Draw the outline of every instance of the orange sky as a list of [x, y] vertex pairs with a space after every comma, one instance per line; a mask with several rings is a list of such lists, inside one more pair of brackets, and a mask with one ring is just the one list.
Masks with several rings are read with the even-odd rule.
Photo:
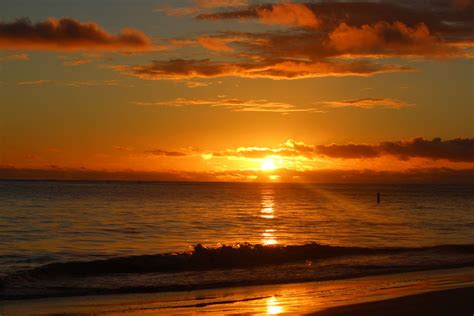
[[474, 162], [474, 102], [472, 1], [407, 2], [295, 1], [205, 0], [119, 2], [101, 1], [40, 2], [5, 0], [0, 6], [0, 178], [131, 179], [218, 181], [399, 182], [472, 182]]

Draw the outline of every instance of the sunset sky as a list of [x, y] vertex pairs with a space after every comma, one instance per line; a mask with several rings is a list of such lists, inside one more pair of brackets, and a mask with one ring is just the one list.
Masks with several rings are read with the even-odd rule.
[[113, 179], [226, 181], [288, 181], [317, 182], [426, 181], [455, 182], [474, 181], [474, 4], [472, 0], [335, 1], [169, 0], [103, 0], [99, 1], [23, 0], [2, 0], [0, 4], [0, 178]]

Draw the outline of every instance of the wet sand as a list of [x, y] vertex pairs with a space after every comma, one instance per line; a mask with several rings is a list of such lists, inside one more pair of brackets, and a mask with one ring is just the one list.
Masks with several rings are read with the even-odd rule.
[[390, 316], [401, 316], [422, 315], [439, 316], [462, 315], [474, 315], [474, 287], [463, 288], [432, 292], [379, 301], [330, 308], [326, 310], [311, 314], [317, 316], [333, 316], [340, 315], [363, 316], [379, 315]]
[[425, 271], [316, 282], [213, 289], [183, 292], [151, 293], [52, 298], [4, 301], [0, 301], [0, 312], [1, 316], [14, 315], [125, 315], [195, 315], [204, 313], [208, 315], [238, 314], [253, 315], [294, 315], [309, 314], [322, 316], [339, 315], [389, 315], [401, 315], [405, 316], [416, 315], [472, 315], [474, 311], [474, 267]]

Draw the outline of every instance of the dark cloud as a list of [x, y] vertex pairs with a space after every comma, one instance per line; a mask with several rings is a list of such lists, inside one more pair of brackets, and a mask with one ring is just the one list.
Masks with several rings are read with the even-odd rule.
[[155, 149], [151, 150], [148, 150], [144, 152], [147, 154], [157, 156], [176, 157], [183, 157], [188, 155], [187, 153], [175, 151], [170, 151], [159, 149]]
[[287, 2], [274, 4], [268, 7], [260, 7], [256, 9], [256, 13], [261, 23], [270, 25], [274, 24], [279, 25], [295, 26], [305, 28], [314, 28], [319, 26], [320, 22], [316, 17], [312, 10], [303, 4]]
[[[456, 5], [455, 1], [443, 1], [324, 1], [304, 4], [320, 22], [321, 27], [327, 29], [335, 28], [342, 23], [357, 27], [373, 24], [383, 20], [388, 23], [401, 22], [412, 27], [420, 23], [426, 24], [429, 29], [436, 33], [459, 35], [472, 35], [473, 25], [472, 17], [474, 12], [472, 1], [457, 1], [461, 5]], [[260, 18], [259, 12], [263, 10], [271, 10], [274, 4], [251, 6], [244, 9], [197, 15], [197, 19], [206, 20], [237, 19], [242, 20]]]
[[11, 22], [0, 22], [0, 49], [17, 49], [40, 50], [65, 51], [125, 51], [129, 52], [138, 51], [146, 51], [152, 49], [151, 40], [143, 33], [137, 30], [129, 28], [125, 28], [117, 35], [113, 35], [104, 30], [97, 24], [93, 22], [82, 22], [69, 18], [63, 18], [59, 19], [51, 18], [45, 21], [33, 24], [30, 20], [24, 18]]
[[474, 139], [470, 138], [459, 138], [448, 140], [443, 140], [439, 138], [430, 139], [417, 138], [407, 141], [383, 142], [376, 144], [341, 144], [319, 145], [310, 145], [293, 140], [289, 140], [284, 144], [276, 148], [243, 147], [222, 152], [213, 153], [213, 156], [222, 157], [233, 157], [262, 158], [274, 155], [289, 157], [301, 156], [312, 159], [321, 156], [339, 159], [367, 159], [378, 158], [384, 156], [391, 156], [401, 160], [407, 160], [413, 158], [423, 158], [433, 160], [440, 160], [442, 159], [454, 162], [465, 162], [470, 163], [474, 162]]
[[333, 158], [372, 158], [387, 155], [397, 157], [398, 159], [405, 160], [412, 158], [424, 158], [434, 160], [444, 159], [455, 162], [474, 162], [474, 139], [470, 138], [458, 138], [450, 140], [443, 140], [440, 138], [435, 138], [431, 140], [422, 138], [417, 138], [407, 141], [387, 142], [383, 142], [376, 145], [355, 145], [357, 144], [318, 146], [314, 147], [316, 152]]
[[277, 24], [288, 28], [270, 29], [264, 32], [224, 32], [216, 34], [205, 34], [192, 39], [174, 39], [174, 41], [187, 45], [199, 45], [213, 52], [228, 57], [217, 60], [205, 59], [184, 59], [156, 60], [148, 64], [136, 65], [119, 65], [114, 68], [140, 78], [155, 80], [170, 79], [175, 80], [192, 78], [235, 77], [281, 79], [296, 79], [329, 76], [368, 76], [380, 73], [414, 71], [412, 67], [388, 64], [382, 58], [402, 59], [419, 58], [431, 59], [454, 58], [472, 58], [471, 50], [474, 43], [474, 22], [467, 17], [473, 9], [471, 5], [460, 6], [439, 1], [429, 5], [420, 1], [409, 2], [381, 1], [374, 2], [346, 1], [325, 1], [314, 3], [296, 3], [288, 2], [273, 4], [248, 6], [242, 9], [226, 10], [196, 16], [201, 20], [211, 20], [234, 19], [242, 20], [255, 19], [265, 24]]
[[341, 54], [371, 56], [369, 55], [382, 56], [402, 56], [443, 57], [456, 56], [462, 53], [457, 48], [447, 45], [431, 34], [427, 26], [423, 22], [411, 28], [403, 23], [399, 22], [389, 23], [384, 21], [369, 25], [365, 25], [358, 27], [353, 27], [343, 22], [329, 34], [329, 38], [328, 47], [334, 50], [334, 54]]
[[220, 8], [223, 8], [247, 6], [250, 2], [247, 0], [193, 0], [188, 2], [189, 6], [175, 6], [165, 3], [157, 7], [154, 11], [158, 12], [162, 12], [169, 16], [181, 16], [194, 15], [202, 12]]
[[354, 26], [342, 23], [333, 28], [327, 30], [270, 32], [260, 33], [228, 33], [216, 36], [228, 44], [231, 39], [234, 47], [240, 47], [244, 57], [251, 59], [269, 60], [274, 59], [319, 61], [332, 62], [336, 59], [346, 59], [361, 60], [372, 57], [381, 58], [441, 58], [468, 57], [469, 52], [461, 46], [468, 42], [448, 42], [430, 32], [429, 28], [423, 22], [411, 27], [400, 22], [389, 23], [382, 21], [370, 25]]
[[434, 160], [444, 159], [455, 162], [474, 162], [474, 139], [470, 138], [459, 138], [448, 140], [443, 140], [439, 138], [430, 139], [417, 138], [407, 141], [387, 142], [383, 142], [376, 145], [357, 145], [355, 144], [341, 145], [315, 146], [315, 152], [334, 158], [372, 158], [386, 155], [397, 157], [398, 159], [405, 160], [413, 158], [424, 158]]
[[395, 156], [401, 159], [409, 159], [415, 157], [433, 159], [444, 159], [459, 162], [474, 162], [474, 139], [470, 138], [458, 138], [450, 140], [443, 140], [440, 138], [435, 138], [431, 140], [420, 138], [416, 138], [410, 141], [386, 142], [381, 143], [378, 147], [382, 153]]
[[334, 144], [326, 146], [321, 145], [315, 146], [315, 152], [320, 155], [323, 155], [328, 157], [345, 159], [374, 158], [379, 157], [380, 153], [375, 146], [367, 145], [352, 144], [342, 145], [336, 145]]
[[[20, 179], [75, 180], [125, 180], [158, 181], [268, 181], [268, 174], [253, 170], [235, 170], [211, 172], [155, 172], [123, 170], [123, 171], [63, 168], [57, 166], [43, 169], [16, 168], [5, 166], [0, 166], [0, 179]], [[421, 169], [413, 169], [402, 171], [351, 170], [341, 170], [327, 169], [308, 171], [300, 171], [285, 169], [279, 170], [280, 182], [340, 183], [423, 183], [434, 184], [438, 183], [449, 184], [474, 184], [474, 169], [426, 168]]]
[[382, 171], [363, 169], [365, 170], [335, 170], [327, 169], [304, 172], [289, 172], [281, 177], [281, 182], [286, 180], [291, 182], [300, 180], [304, 182], [319, 183], [400, 183], [404, 184], [408, 183], [433, 184], [474, 184], [474, 169], [427, 168], [422, 168], [420, 169], [412, 169], [401, 171]]

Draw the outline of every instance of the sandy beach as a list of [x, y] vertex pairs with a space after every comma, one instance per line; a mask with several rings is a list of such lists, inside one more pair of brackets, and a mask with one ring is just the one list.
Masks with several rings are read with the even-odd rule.
[[118, 295], [89, 296], [3, 301], [0, 307], [1, 315], [52, 315], [56, 314], [91, 315], [194, 315], [204, 313], [213, 315], [230, 314], [263, 315], [293, 314], [340, 315], [472, 315], [473, 305], [472, 299], [474, 292], [474, 267], [467, 268], [426, 271], [329, 281], [273, 285], [226, 288], [183, 292], [154, 293]]
[[346, 315], [361, 316], [380, 315], [391, 316], [406, 315], [404, 316], [415, 315], [446, 316], [451, 315], [471, 315], [474, 310], [474, 303], [472, 299], [474, 296], [474, 287], [468, 287], [441, 291], [437, 291], [374, 302], [336, 307], [312, 314], [316, 316], [327, 316]]

